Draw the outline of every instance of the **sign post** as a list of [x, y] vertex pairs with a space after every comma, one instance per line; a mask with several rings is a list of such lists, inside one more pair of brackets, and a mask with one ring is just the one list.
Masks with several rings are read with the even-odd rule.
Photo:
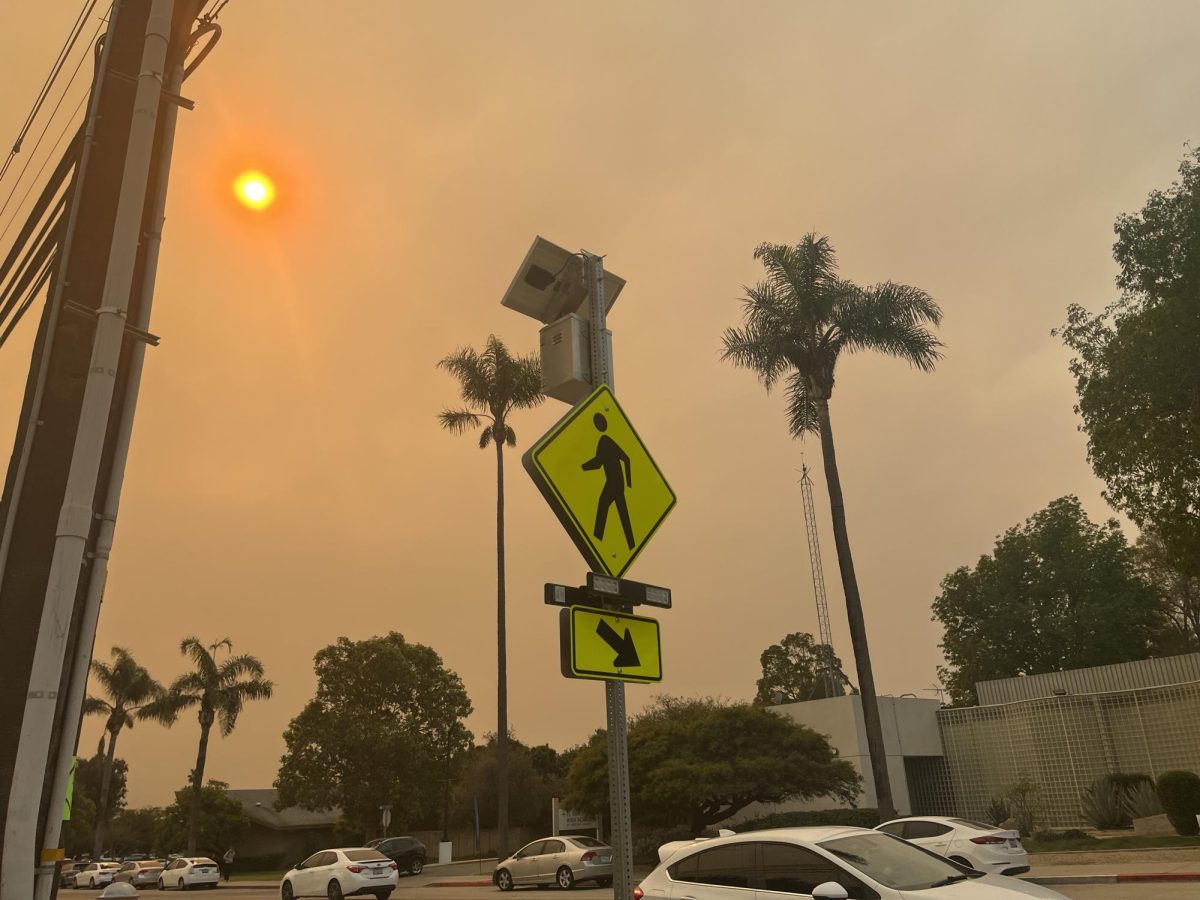
[[[565, 677], [604, 680], [605, 688], [614, 900], [633, 900], [632, 846], [625, 682], [652, 683], [662, 679], [658, 622], [631, 614], [632, 607], [643, 603], [669, 609], [671, 602], [669, 589], [620, 580], [675, 504], [676, 497], [613, 394], [611, 343], [606, 337], [606, 311], [625, 282], [610, 275], [611, 288], [608, 292], [602, 256], [586, 252], [571, 254], [538, 237], [502, 303], [548, 324], [578, 308], [580, 297], [587, 296], [589, 379], [593, 390], [522, 456], [522, 463], [591, 569], [586, 589], [546, 584], [546, 603], [566, 607], [560, 614], [560, 654]], [[530, 259], [540, 253], [550, 267], [535, 265]], [[582, 273], [581, 291], [575, 276], [568, 272]]]

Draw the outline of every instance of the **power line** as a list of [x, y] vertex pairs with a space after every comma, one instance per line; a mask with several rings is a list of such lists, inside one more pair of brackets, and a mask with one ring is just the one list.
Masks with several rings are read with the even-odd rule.
[[0, 167], [0, 180], [4, 177], [16, 155], [20, 153], [22, 144], [51, 90], [66, 61], [82, 32], [84, 23], [90, 15], [98, 0], [84, 0], [84, 5], [44, 83], [5, 161]]

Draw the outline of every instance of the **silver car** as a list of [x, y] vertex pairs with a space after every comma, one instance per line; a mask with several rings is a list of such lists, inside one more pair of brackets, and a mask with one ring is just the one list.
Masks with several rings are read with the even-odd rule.
[[543, 885], [554, 884], [565, 891], [580, 882], [593, 881], [605, 888], [612, 884], [612, 848], [595, 838], [573, 835], [562, 835], [533, 841], [497, 865], [493, 875], [493, 883], [503, 892], [520, 885]]
[[128, 883], [139, 889], [156, 886], [158, 879], [164, 868], [163, 863], [157, 860], [126, 861], [112, 878], [114, 883]]

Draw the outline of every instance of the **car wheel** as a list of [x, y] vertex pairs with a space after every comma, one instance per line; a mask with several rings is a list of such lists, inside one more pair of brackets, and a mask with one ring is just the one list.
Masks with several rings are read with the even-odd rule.
[[572, 871], [569, 867], [563, 866], [558, 869], [556, 876], [556, 883], [559, 888], [563, 890], [568, 890], [574, 887], [575, 881]]
[[157, 889], [161, 891], [166, 890], [165, 885], [163, 879], [159, 878], [157, 885]]
[[513, 888], [513, 880], [511, 875], [506, 869], [500, 869], [496, 875], [496, 884], [500, 891], [511, 891]]
[[281, 890], [281, 900], [294, 900], [294, 894], [292, 886], [290, 882], [285, 881], [282, 885]]
[[339, 881], [334, 879], [329, 882], [327, 889], [327, 894], [328, 900], [343, 900], [343, 893]]
[[391, 894], [391, 889], [384, 890], [380, 890], [375, 892], [375, 897], [379, 900], [388, 900]]
[[94, 890], [96, 886], [94, 878], [90, 878], [89, 881], [89, 888], [93, 890]]
[[188, 890], [188, 887], [183, 879], [184, 878], [180, 878], [177, 886], [180, 891], [184, 891]]
[[408, 870], [410, 875], [420, 875], [423, 869], [425, 861], [422, 857], [417, 856], [410, 862]]

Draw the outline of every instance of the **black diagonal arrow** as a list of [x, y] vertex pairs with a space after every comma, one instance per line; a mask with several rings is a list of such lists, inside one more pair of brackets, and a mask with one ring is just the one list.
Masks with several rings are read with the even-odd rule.
[[602, 618], [596, 628], [596, 632], [617, 654], [613, 664], [615, 668], [637, 667], [641, 664], [635, 645], [628, 628], [625, 629], [623, 638]]

